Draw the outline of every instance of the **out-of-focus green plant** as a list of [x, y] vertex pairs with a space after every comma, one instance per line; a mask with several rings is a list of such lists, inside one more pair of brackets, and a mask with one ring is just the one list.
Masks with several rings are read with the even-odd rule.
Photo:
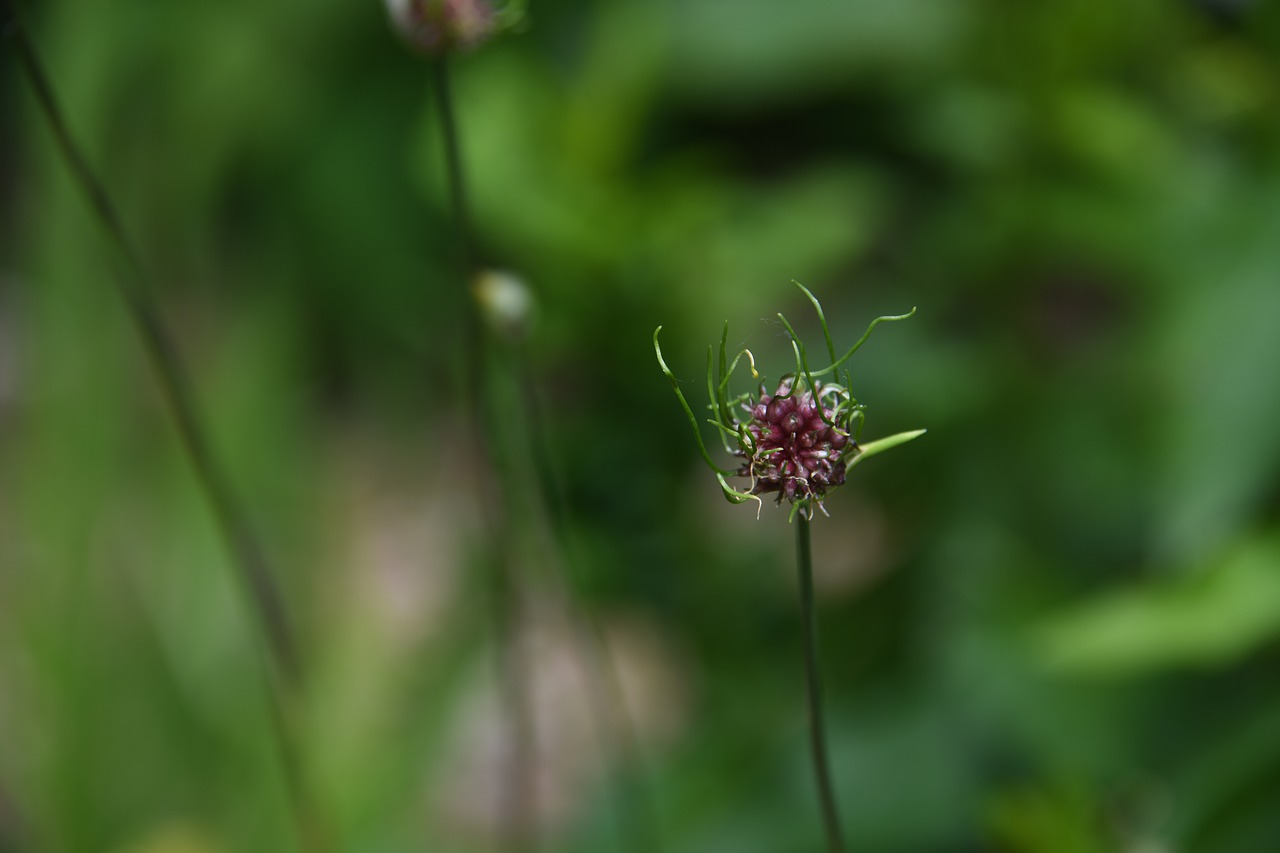
[[[465, 316], [460, 319], [467, 333], [458, 353], [466, 371], [462, 396], [468, 400], [473, 454], [484, 461], [476, 481], [488, 530], [483, 547], [494, 600], [491, 628], [500, 659], [504, 711], [511, 744], [511, 756], [505, 769], [500, 832], [519, 848], [536, 845], [538, 750], [533, 719], [533, 667], [520, 647], [531, 641], [527, 580], [520, 577], [522, 564], [528, 559], [521, 535], [541, 534], [540, 525], [549, 523], [556, 563], [568, 571], [575, 562], [564, 533], [563, 508], [545, 441], [535, 379], [527, 372], [524, 346], [534, 320], [535, 301], [528, 283], [513, 273], [484, 268], [470, 212], [466, 161], [450, 70], [455, 56], [518, 24], [524, 3], [511, 2], [496, 10], [487, 0], [387, 0], [392, 22], [411, 47], [430, 58], [433, 90], [457, 258], [456, 285], [467, 293]], [[568, 600], [574, 640], [593, 686], [587, 691], [601, 750], [619, 788], [618, 801], [628, 845], [647, 852], [661, 849], [645, 783], [620, 765], [635, 759], [632, 726], [598, 621], [577, 598], [569, 576], [557, 577]]]
[[[1280, 362], [1280, 242], [1280, 5], [1252, 2], [994, 4], [939, 1], [807, 0], [779, 16], [776, 1], [538, 0], [536, 26], [452, 61], [482, 255], [536, 284], [540, 313], [519, 368], [536, 379], [588, 603], [647, 625], [682, 667], [675, 689], [633, 691], [673, 710], [667, 741], [646, 741], [664, 833], [673, 849], [794, 851], [819, 847], [805, 752], [792, 742], [793, 657], [774, 629], [795, 622], [774, 565], [793, 556], [741, 507], [723, 506], [699, 461], [692, 488], [684, 419], [633, 416], [671, 405], [640, 342], [662, 321], [664, 357], [699, 388], [704, 345], [672, 330], [744, 325], [774, 303], [795, 323], [808, 310], [790, 275], [819, 292], [834, 331], [917, 304], [929, 311], [859, 352], [853, 392], [867, 402], [870, 438], [927, 423], [931, 440], [859, 471], [824, 503], [836, 520], [812, 528], [830, 743], [847, 832], [878, 852], [988, 848], [1092, 836], [1122, 813], [1164, 849], [1242, 853], [1275, 848], [1280, 742], [1274, 583], [1280, 406], [1267, 367]], [[394, 46], [379, 3], [70, 1], [24, 5], [73, 129], [131, 227], [210, 415], [214, 441], [279, 564], [304, 655], [318, 666], [310, 692], [325, 795], [352, 849], [489, 849], [437, 794], [459, 787], [446, 759], [491, 648], [479, 574], [459, 569], [471, 518], [443, 458], [482, 467], [457, 447], [465, 290], [453, 275], [454, 233], [425, 67]], [[258, 665], [221, 546], [102, 266], [101, 237], [24, 92], [10, 41], [0, 41], [0, 736], [0, 848], [129, 851], [176, 818], [224, 849], [289, 848], [288, 812], [266, 729]], [[545, 846], [578, 853], [610, 848], [611, 809], [592, 776]], [[997, 831], [981, 817], [1003, 802], [1036, 832]], [[1135, 816], [1125, 790], [1135, 776], [1163, 794]], [[1049, 821], [1020, 796], [1030, 790], [1054, 800]], [[706, 438], [713, 460], [728, 470], [741, 462]], [[784, 371], [751, 344], [771, 380]], [[626, 490], [601, 471], [628, 468]]]
[[162, 315], [141, 253], [128, 232], [113, 200], [70, 131], [61, 103], [11, 1], [0, 0], [5, 38], [12, 44], [34, 97], [54, 139], [57, 150], [118, 255], [120, 272], [114, 280], [157, 378], [190, 465], [236, 569], [246, 604], [262, 642], [273, 734], [289, 792], [289, 804], [300, 844], [319, 853], [334, 849], [335, 837], [309, 777], [308, 762], [299, 744], [305, 676], [296, 634], [277, 576], [247, 510], [210, 438], [210, 429], [197, 404], [194, 384], [176, 339]]

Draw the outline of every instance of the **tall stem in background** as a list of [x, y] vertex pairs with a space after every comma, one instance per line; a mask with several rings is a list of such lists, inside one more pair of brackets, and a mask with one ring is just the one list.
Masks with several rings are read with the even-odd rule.
[[796, 517], [797, 566], [807, 690], [810, 742], [813, 765], [820, 798], [829, 853], [844, 853], [844, 846], [829, 768], [822, 700], [822, 687], [818, 659], [818, 632], [814, 609], [810, 520], [803, 510]]
[[509, 496], [499, 483], [507, 481], [506, 466], [492, 429], [491, 409], [497, 409], [487, 395], [486, 366], [489, 362], [485, 329], [471, 286], [479, 270], [469, 213], [458, 120], [455, 113], [448, 57], [441, 55], [431, 62], [431, 80], [443, 145], [448, 198], [455, 231], [457, 275], [465, 306], [464, 379], [471, 434], [489, 463], [489, 476], [479, 477], [480, 512], [492, 529], [488, 538], [494, 551], [485, 563], [491, 567], [490, 588], [502, 706], [506, 708], [511, 761], [500, 795], [500, 832], [516, 849], [531, 850], [536, 846], [535, 834], [522, 831], [533, 826], [535, 813], [534, 778], [533, 707], [527, 664], [519, 649], [523, 609], [514, 568], [517, 537], [501, 533], [511, 516]]
[[[533, 810], [534, 732], [530, 684], [531, 662], [518, 643], [524, 611], [515, 574], [518, 516], [510, 510], [523, 483], [537, 486], [533, 499], [540, 501], [565, 573], [572, 575], [577, 564], [570, 541], [567, 504], [556, 477], [528, 353], [516, 338], [489, 332], [474, 294], [467, 292], [466, 383], [473, 435], [486, 447], [494, 479], [485, 478], [481, 499], [485, 514], [507, 553], [493, 555], [493, 607], [503, 701], [509, 717], [512, 765], [503, 794], [507, 819], [515, 829]], [[619, 785], [620, 836], [625, 846], [650, 853], [662, 850], [648, 789], [638, 776], [625, 770], [623, 763], [638, 765], [639, 749], [617, 675], [612, 665], [600, 623], [579, 599], [573, 583], [566, 576], [564, 582], [572, 630], [582, 648], [588, 700], [602, 751]], [[454, 223], [460, 279], [469, 286], [480, 270], [471, 224], [459, 134], [447, 57], [432, 60], [432, 86], [440, 119], [449, 203]], [[512, 447], [493, 434], [491, 412], [502, 412], [504, 429], [528, 437], [528, 446]], [[515, 840], [533, 846], [533, 836]], [[485, 366], [502, 374], [485, 373]]]
[[194, 400], [191, 383], [171, 335], [164, 326], [149, 289], [142, 258], [127, 235], [113, 203], [71, 135], [51, 87], [9, 0], [2, 0], [10, 18], [6, 30], [40, 108], [54, 136], [59, 151], [100, 222], [123, 258], [127, 273], [117, 278], [120, 292], [156, 373], [187, 453], [252, 600], [267, 644], [283, 679], [296, 680], [298, 667], [296, 646], [285, 613], [282, 597], [262, 550], [223, 470], [216, 462]]
[[199, 410], [189, 373], [155, 302], [140, 252], [129, 238], [117, 209], [69, 130], [54, 90], [10, 0], [0, 0], [6, 17], [1, 31], [12, 46], [61, 156], [121, 258], [124, 272], [114, 280], [155, 372], [184, 449], [235, 566], [266, 649], [271, 717], [299, 836], [306, 851], [328, 850], [333, 846], [320, 810], [310, 790], [296, 741], [298, 704], [301, 698], [302, 675], [296, 641], [277, 580], [245, 510], [215, 454]]
[[453, 102], [448, 59], [442, 56], [432, 62], [432, 87], [438, 110], [444, 151], [449, 202], [455, 226], [457, 243], [459, 250], [458, 264], [464, 280], [474, 274], [477, 270], [463, 167], [461, 158], [460, 137]]

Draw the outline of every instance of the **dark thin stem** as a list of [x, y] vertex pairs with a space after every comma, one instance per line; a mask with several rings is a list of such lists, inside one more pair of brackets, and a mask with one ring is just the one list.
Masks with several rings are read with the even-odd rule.
[[[431, 62], [431, 86], [438, 114], [440, 134], [443, 143], [447, 194], [453, 223], [457, 283], [464, 306], [463, 329], [463, 370], [464, 395], [468, 406], [472, 434], [482, 448], [492, 448], [488, 433], [488, 420], [484, 395], [486, 354], [484, 328], [478, 305], [471, 288], [479, 269], [469, 215], [468, 196], [462, 159], [459, 125], [454, 107], [448, 56], [441, 55]], [[485, 504], [502, 497], [501, 491], [485, 478], [481, 498]], [[493, 472], [498, 471], [497, 461], [489, 450]]]
[[474, 434], [487, 446], [486, 436], [487, 424], [484, 396], [485, 332], [479, 308], [470, 287], [480, 269], [469, 214], [465, 172], [462, 160], [459, 124], [454, 107], [448, 56], [441, 55], [431, 62], [431, 86], [437, 109], [444, 154], [447, 192], [454, 230], [458, 284], [465, 307], [463, 353], [465, 390]]
[[448, 59], [442, 56], [432, 62], [432, 86], [439, 114], [444, 150], [449, 201], [456, 232], [460, 268], [467, 279], [477, 271], [477, 267], [469, 215], [469, 209], [459, 137], [458, 124], [454, 109]]
[[172, 337], [166, 331], [146, 283], [146, 273], [139, 254], [126, 233], [116, 209], [72, 137], [42, 67], [8, 0], [2, 0], [11, 17], [7, 32], [56, 141], [59, 150], [105, 230], [120, 251], [127, 274], [117, 278], [120, 293], [144, 343], [201, 486], [258, 611], [267, 643], [284, 678], [294, 681], [298, 673], [297, 653], [281, 596], [270, 571], [264, 553], [222, 469], [217, 465], [195, 404], [191, 385]]
[[818, 630], [814, 612], [810, 520], [802, 510], [796, 517], [797, 568], [799, 585], [808, 704], [811, 753], [821, 804], [829, 853], [844, 853], [844, 846], [829, 768], [822, 703], [822, 687], [818, 661]]
[[[502, 685], [513, 740], [511, 752], [512, 767], [503, 796], [509, 819], [517, 819], [532, 809], [532, 716], [526, 659], [520, 654], [519, 627], [523, 618], [518, 586], [512, 576], [514, 559], [510, 556], [498, 559], [494, 608]], [[615, 730], [622, 742], [618, 747], [603, 745], [606, 756], [618, 752], [634, 761], [638, 751], [633, 727], [597, 621], [572, 591], [568, 589], [574, 632], [584, 648], [589, 678], [588, 692], [602, 742]], [[466, 283], [479, 269], [469, 214], [464, 169], [447, 59], [441, 56], [432, 63], [432, 85], [440, 120], [450, 207], [454, 219], [461, 279]], [[568, 542], [565, 503], [551, 464], [533, 379], [525, 369], [525, 353], [514, 349], [511, 354], [522, 395], [518, 402], [532, 434], [535, 476], [554, 538], [572, 572], [573, 562]], [[467, 367], [475, 434], [488, 448], [494, 472], [510, 475], [512, 468], [495, 454], [496, 444], [488, 434], [489, 415], [481, 389], [487, 386], [483, 368], [487, 348], [500, 349], [502, 345], [488, 339], [473, 297], [468, 292]], [[615, 776], [628, 782], [625, 811], [629, 819], [625, 838], [638, 849], [652, 852], [661, 850], [648, 791], [638, 778], [629, 778], [614, 766]], [[498, 502], [509, 503], [510, 496], [490, 482], [485, 492], [486, 513], [493, 517]], [[531, 836], [520, 840], [531, 846], [537, 841]]]
[[502, 476], [505, 466], [490, 426], [498, 408], [495, 402], [486, 398], [488, 353], [487, 338], [471, 284], [479, 268], [468, 211], [465, 172], [462, 160], [459, 125], [454, 108], [448, 58], [442, 55], [431, 62], [431, 79], [444, 151], [447, 190], [455, 234], [459, 283], [466, 308], [464, 352], [464, 380], [471, 424], [470, 431], [480, 453], [487, 454], [491, 476], [480, 476], [480, 514], [491, 522], [492, 571], [491, 588], [499, 686], [507, 716], [511, 763], [499, 793], [499, 835], [516, 850], [529, 851], [536, 849], [534, 771], [533, 710], [527, 663], [520, 649], [524, 611], [515, 571], [516, 539], [502, 533], [502, 520], [509, 515], [509, 495], [495, 478]]
[[301, 833], [308, 850], [324, 849], [316, 809], [303, 784], [293, 729], [294, 695], [300, 691], [301, 673], [297, 647], [281, 594], [262, 547], [226, 475], [216, 459], [198, 410], [192, 385], [175, 342], [166, 329], [152, 295], [142, 257], [127, 234], [115, 206], [71, 134], [49, 80], [10, 0], [1, 0], [8, 19], [4, 29], [65, 162], [121, 258], [124, 273], [114, 279], [156, 374], [185, 450], [234, 563], [257, 620], [271, 665], [270, 692], [278, 743]]

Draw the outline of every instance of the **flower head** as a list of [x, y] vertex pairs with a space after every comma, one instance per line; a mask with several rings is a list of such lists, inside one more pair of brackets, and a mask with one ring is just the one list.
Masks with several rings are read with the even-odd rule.
[[[832, 488], [844, 484], [848, 469], [864, 458], [920, 436], [924, 430], [901, 433], [865, 444], [858, 444], [865, 408], [849, 392], [849, 371], [844, 371], [845, 384], [823, 379], [828, 376], [839, 379], [841, 366], [861, 347], [879, 322], [905, 319], [915, 313], [885, 316], [874, 319], [860, 339], [838, 360], [821, 306], [813, 294], [797, 282], [816, 310], [821, 323], [831, 364], [819, 370], [811, 370], [804, 346], [783, 314], [777, 315], [789, 335], [796, 358], [796, 372], [783, 376], [770, 395], [762, 382], [756, 395], [744, 394], [731, 399], [727, 390], [733, 373], [744, 357], [748, 359], [753, 376], [759, 377], [751, 351], [744, 349], [730, 362], [727, 356], [728, 323], [720, 341], [718, 368], [713, 349], [709, 347], [707, 384], [713, 418], [709, 422], [719, 430], [725, 450], [740, 461], [736, 470], [718, 467], [706, 450], [698, 421], [664, 360], [657, 340], [661, 327], [654, 332], [654, 346], [661, 369], [668, 378], [692, 426], [703, 458], [716, 474], [726, 497], [732, 502], [761, 501], [760, 495], [776, 493], [779, 504], [785, 499], [792, 504], [792, 516], [798, 513], [810, 518], [814, 505], [826, 512], [822, 502]], [[745, 488], [732, 487], [725, 477], [745, 477], [749, 482]], [[735, 413], [739, 410], [748, 413], [745, 420]]]
[[472, 48], [489, 38], [498, 29], [499, 17], [488, 0], [386, 0], [389, 15], [398, 32], [410, 46], [421, 53], [439, 55]]
[[747, 450], [740, 449], [736, 452], [746, 458], [736, 474], [752, 479], [751, 494], [777, 493], [777, 501], [810, 499], [820, 504], [828, 489], [844, 483], [846, 474], [845, 449], [858, 447], [847, 431], [835, 425], [836, 410], [823, 403], [821, 386], [817, 392], [797, 389], [793, 378], [785, 377], [772, 395], [766, 394], [762, 384], [757, 402], [741, 404], [752, 415], [745, 428], [751, 437]]

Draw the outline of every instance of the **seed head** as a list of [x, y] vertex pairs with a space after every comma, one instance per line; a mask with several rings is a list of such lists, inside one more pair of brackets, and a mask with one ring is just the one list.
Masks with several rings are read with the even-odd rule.
[[829, 488], [844, 484], [846, 471], [845, 453], [856, 451], [857, 446], [848, 433], [835, 424], [836, 410], [821, 403], [821, 385], [817, 395], [806, 389], [796, 389], [793, 379], [789, 377], [782, 380], [772, 395], [766, 393], [762, 384], [756, 402], [746, 401], [741, 405], [752, 416], [744, 428], [751, 438], [737, 453], [745, 459], [737, 474], [752, 479], [750, 494], [757, 495], [776, 492], [778, 501], [810, 500], [820, 505]]
[[489, 38], [498, 29], [498, 16], [488, 0], [386, 0], [389, 15], [396, 29], [409, 45], [419, 52], [430, 55], [441, 55], [472, 48]]
[[[728, 322], [721, 337], [718, 360], [713, 347], [708, 347], [707, 385], [711, 423], [718, 429], [725, 450], [740, 461], [736, 469], [721, 468], [711, 457], [702, 438], [700, 422], [680, 389], [680, 384], [664, 360], [658, 341], [661, 325], [654, 332], [653, 339], [656, 357], [691, 425], [703, 459], [715, 474], [727, 499], [733, 503], [760, 502], [763, 494], [776, 493], [778, 504], [785, 498], [791, 505], [791, 518], [798, 514], [810, 519], [814, 505], [825, 512], [823, 501], [831, 489], [844, 483], [848, 469], [862, 460], [921, 436], [925, 430], [906, 431], [860, 445], [857, 439], [864, 420], [864, 407], [849, 392], [850, 373], [844, 369], [842, 385], [840, 368], [856, 353], [879, 323], [903, 320], [916, 313], [881, 316], [872, 321], [860, 339], [838, 358], [820, 303], [808, 289], [795, 282], [815, 309], [822, 328], [830, 365], [812, 371], [804, 345], [782, 313], [776, 315], [790, 338], [796, 361], [796, 371], [782, 378], [771, 395], [761, 383], [757, 395], [730, 396], [728, 389], [733, 373], [745, 357], [754, 377], [759, 378], [751, 350], [742, 349], [731, 361], [728, 356]], [[732, 486], [726, 478], [735, 476], [750, 479], [745, 489]], [[735, 413], [738, 407], [749, 415], [745, 421]]]

